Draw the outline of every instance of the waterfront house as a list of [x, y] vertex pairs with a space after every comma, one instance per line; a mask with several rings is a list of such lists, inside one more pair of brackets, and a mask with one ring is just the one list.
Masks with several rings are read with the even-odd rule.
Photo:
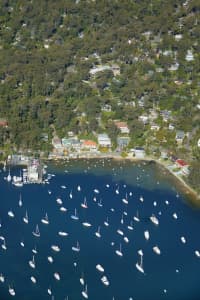
[[127, 147], [130, 141], [130, 138], [128, 137], [117, 137], [117, 145], [119, 149], [119, 150], [123, 150], [122, 149]]
[[87, 150], [93, 152], [97, 151], [97, 143], [95, 141], [89, 140], [83, 140], [81, 144], [81, 149], [83, 150]]
[[115, 124], [118, 129], [119, 129], [122, 134], [129, 134], [130, 131], [126, 122], [122, 122], [116, 121]]
[[99, 146], [104, 147], [111, 147], [111, 141], [107, 134], [105, 133], [101, 134], [98, 134], [98, 142]]
[[62, 144], [61, 139], [56, 136], [52, 139], [52, 144], [55, 149], [60, 150], [63, 148]]
[[143, 147], [135, 147], [134, 150], [135, 157], [141, 159], [145, 157], [145, 151]]

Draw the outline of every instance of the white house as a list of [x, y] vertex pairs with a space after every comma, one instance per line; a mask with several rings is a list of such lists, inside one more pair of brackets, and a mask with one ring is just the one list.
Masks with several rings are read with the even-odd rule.
[[145, 156], [145, 152], [144, 148], [140, 147], [135, 147], [134, 149], [134, 153], [136, 158], [144, 158]]
[[104, 147], [111, 147], [111, 141], [107, 134], [105, 133], [101, 134], [99, 134], [98, 137], [98, 142], [99, 146]]

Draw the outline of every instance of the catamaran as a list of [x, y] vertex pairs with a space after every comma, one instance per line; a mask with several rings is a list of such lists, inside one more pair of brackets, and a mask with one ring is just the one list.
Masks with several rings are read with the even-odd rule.
[[136, 265], [136, 267], [138, 270], [139, 271], [142, 273], [144, 273], [143, 264], [143, 255], [142, 250], [139, 250], [138, 252], [140, 256], [140, 263], [137, 262]]
[[40, 233], [38, 224], [37, 223], [35, 231], [32, 232], [34, 236], [39, 237], [40, 237]]
[[76, 246], [72, 246], [72, 250], [76, 252], [79, 252], [80, 250], [80, 246], [78, 240]]

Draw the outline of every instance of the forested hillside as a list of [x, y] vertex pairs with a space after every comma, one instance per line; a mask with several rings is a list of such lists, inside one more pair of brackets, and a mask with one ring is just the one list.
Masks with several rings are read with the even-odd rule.
[[[124, 0], [100, 1], [78, 0], [74, 1], [70, 0], [19, 0], [15, 1], [1, 0], [0, 21], [0, 118], [6, 121], [8, 126], [0, 126], [0, 147], [15, 149], [49, 149], [49, 144], [42, 138], [44, 134], [48, 134], [49, 140], [54, 129], [62, 138], [70, 129], [77, 134], [87, 135], [107, 129], [112, 131], [112, 120], [117, 119], [126, 121], [129, 125], [132, 142], [146, 139], [145, 134], [148, 130], [138, 120], [139, 116], [155, 106], [160, 110], [167, 110], [172, 111], [176, 128], [189, 132], [199, 124], [200, 55], [200, 2], [196, 0], [187, 1], [179, 0]], [[105, 105], [111, 106], [111, 112], [101, 111]], [[95, 73], [90, 72], [101, 66], [102, 70]], [[144, 101], [144, 105], [138, 105], [139, 101]], [[194, 132], [198, 134], [198, 129]]]

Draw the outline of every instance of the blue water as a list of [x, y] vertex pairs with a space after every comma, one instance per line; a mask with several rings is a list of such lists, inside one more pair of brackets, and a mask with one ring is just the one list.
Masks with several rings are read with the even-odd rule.
[[[46, 172], [56, 175], [49, 180], [49, 184], [41, 184], [25, 185], [21, 188], [16, 187], [4, 180], [7, 172], [0, 172], [0, 218], [1, 224], [0, 235], [5, 237], [7, 250], [0, 248], [0, 271], [5, 277], [5, 282], [0, 284], [0, 299], [6, 300], [14, 298], [19, 300], [48, 299], [60, 300], [64, 299], [75, 300], [84, 299], [81, 294], [84, 288], [80, 283], [79, 278], [83, 276], [88, 289], [88, 299], [100, 300], [123, 300], [127, 299], [140, 300], [152, 299], [157, 300], [168, 299], [185, 300], [199, 300], [200, 296], [199, 278], [200, 274], [200, 259], [194, 254], [195, 250], [200, 250], [200, 241], [198, 233], [200, 226], [200, 212], [187, 204], [185, 196], [178, 190], [173, 181], [154, 165], [149, 165], [107, 161], [85, 161], [80, 162], [69, 162], [62, 166], [50, 165]], [[99, 263], [104, 267], [105, 273], [110, 283], [108, 287], [101, 282], [102, 274], [94, 267]], [[138, 250], [143, 250], [143, 266], [145, 274], [140, 273], [135, 266], [139, 259]], [[32, 258], [32, 250], [35, 246], [38, 252], [35, 256], [36, 269], [31, 269], [28, 263]], [[40, 238], [34, 237], [32, 232], [35, 228], [38, 223], [41, 234]], [[149, 218], [154, 213], [159, 220], [159, 226], [154, 225]], [[41, 220], [47, 211], [49, 219], [49, 225], [42, 224]], [[60, 205], [55, 201], [60, 197], [67, 212], [60, 211]], [[73, 252], [72, 248], [78, 240], [80, 245], [80, 253]], [[120, 243], [122, 247], [123, 257], [116, 256], [115, 250], [119, 249]], [[13, 287], [16, 293], [15, 297], [10, 296], [8, 290], [9, 285]], [[26, 224], [22, 220], [27, 209], [30, 223]], [[84, 209], [80, 205], [85, 196], [87, 200], [88, 208]], [[155, 254], [152, 249], [157, 244], [161, 251], [161, 255]], [[80, 220], [71, 220], [76, 207]], [[149, 230], [150, 236], [149, 242], [144, 239], [144, 230]], [[51, 249], [51, 245], [57, 245], [61, 248], [60, 252], [55, 252]], [[63, 237], [58, 235], [58, 231], [66, 231], [69, 236]], [[19, 175], [19, 170], [15, 168], [11, 170], [11, 175]], [[92, 227], [86, 228], [81, 224], [85, 221], [91, 223]], [[101, 239], [94, 235], [100, 225]], [[18, 203], [20, 193], [22, 196], [23, 206], [19, 207]], [[8, 210], [14, 211], [15, 218], [8, 217]], [[132, 219], [138, 213], [141, 222], [136, 222]], [[60, 275], [60, 281], [56, 280], [53, 275], [57, 271]], [[180, 241], [181, 235], [187, 239], [185, 245]], [[52, 264], [48, 262], [47, 256], [52, 256], [54, 260]], [[133, 232], [126, 228], [133, 221]], [[125, 232], [123, 237], [117, 233], [118, 228]], [[33, 284], [30, 279], [31, 275], [36, 278], [37, 283]], [[173, 212], [177, 212], [178, 220], [172, 217]], [[52, 296], [48, 295], [47, 290], [51, 286]], [[103, 225], [108, 217], [109, 227]], [[128, 204], [121, 202], [127, 196]], [[128, 244], [123, 240], [125, 235], [129, 240]], [[142, 194], [144, 202], [139, 199]], [[22, 240], [25, 246], [19, 245]], [[169, 200], [169, 206], [164, 202]], [[61, 185], [67, 186], [64, 190]], [[72, 191], [72, 200], [69, 196]], [[95, 193], [96, 188], [100, 193]], [[0, 245], [4, 242], [0, 239]], [[123, 214], [123, 225], [121, 221]]]

